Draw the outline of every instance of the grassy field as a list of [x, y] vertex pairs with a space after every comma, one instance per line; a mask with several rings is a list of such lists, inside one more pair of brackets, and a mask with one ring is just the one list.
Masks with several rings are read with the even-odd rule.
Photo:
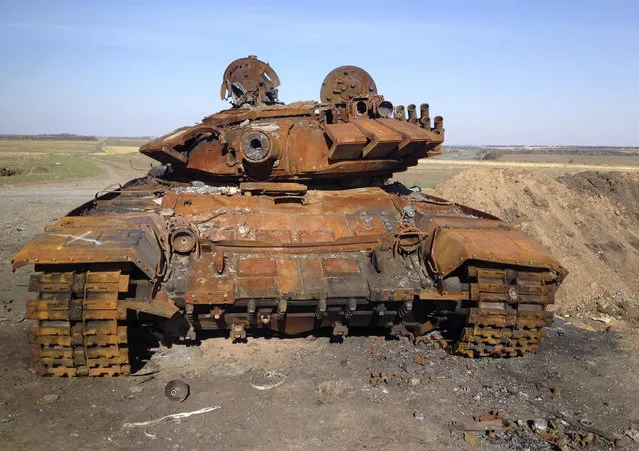
[[102, 151], [102, 143], [93, 141], [73, 141], [41, 140], [0, 140], [0, 158], [6, 156], [14, 155], [21, 156], [25, 154], [67, 154], [80, 155]]
[[111, 146], [103, 145], [102, 148], [102, 152], [112, 155], [129, 154], [138, 152], [139, 146]]
[[8, 167], [16, 171], [16, 174], [10, 177], [0, 177], [0, 184], [9, 183], [32, 182], [73, 179], [89, 177], [99, 175], [100, 171], [96, 165], [88, 159], [77, 155], [63, 154], [41, 154], [27, 153], [19, 156], [13, 155], [8, 157], [0, 153], [0, 167]]
[[122, 159], [129, 159], [139, 167], [147, 167], [151, 160], [137, 153], [139, 146], [147, 141], [140, 139], [102, 138], [97, 141], [57, 140], [0, 140], [0, 167], [13, 169], [17, 173], [9, 177], [0, 177], [0, 185], [42, 182], [60, 180], [80, 179], [100, 175], [105, 162], [120, 165], [128, 163]]

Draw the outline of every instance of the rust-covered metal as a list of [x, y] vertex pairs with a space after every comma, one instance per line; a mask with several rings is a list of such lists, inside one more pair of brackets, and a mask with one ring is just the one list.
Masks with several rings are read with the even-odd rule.
[[306, 101], [285, 105], [276, 98], [279, 79], [271, 67], [253, 56], [234, 61], [226, 69], [220, 95], [231, 100], [232, 108], [208, 116], [198, 125], [180, 128], [141, 147], [140, 151], [162, 163], [143, 178], [104, 193], [48, 227], [13, 258], [14, 268], [33, 263], [36, 273], [29, 288], [36, 296], [28, 305], [35, 359], [39, 373], [54, 375], [117, 375], [132, 371], [127, 345], [131, 329], [141, 320], [154, 322], [181, 341], [194, 341], [203, 330], [226, 330], [231, 338], [241, 341], [263, 329], [290, 336], [323, 329], [342, 339], [354, 327], [384, 327], [391, 334], [423, 334], [437, 327], [445, 333], [452, 352], [467, 356], [516, 356], [536, 351], [553, 316], [548, 307], [567, 272], [547, 250], [515, 228], [489, 214], [414, 191], [387, 180], [394, 174], [438, 154], [445, 135], [441, 115], [431, 120], [429, 104], [395, 106], [379, 94], [371, 75], [356, 66], [342, 66], [329, 73], [321, 86], [320, 102]]

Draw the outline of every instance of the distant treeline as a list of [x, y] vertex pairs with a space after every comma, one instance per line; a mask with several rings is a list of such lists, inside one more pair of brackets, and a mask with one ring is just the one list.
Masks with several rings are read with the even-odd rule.
[[[0, 140], [25, 140], [48, 141], [82, 141], [97, 142], [102, 139], [95, 136], [70, 134], [66, 133], [59, 134], [49, 134], [29, 135], [7, 134], [0, 134]], [[145, 142], [150, 140], [154, 137], [146, 136], [141, 136], [137, 137], [107, 137], [107, 141], [143, 141]]]
[[154, 136], [108, 136], [110, 137], [105, 137], [109, 140], [125, 140], [123, 141], [129, 140], [133, 140], [140, 141], [140, 140], [144, 141], [148, 141], [155, 138]]
[[616, 156], [622, 156], [635, 154], [639, 153], [639, 149], [618, 148], [610, 147], [559, 147], [555, 148], [532, 148], [510, 149], [486, 149], [487, 153], [494, 152], [501, 155], [512, 154], [524, 154], [528, 155], [541, 154], [570, 155], [593, 155]]
[[622, 150], [622, 148], [555, 148], [551, 149], [527, 149], [507, 150], [502, 152], [505, 154], [550, 154], [573, 155], [594, 155], [617, 156], [622, 156], [635, 154], [639, 154], [639, 149], [630, 149]]
[[551, 147], [503, 146], [447, 146], [447, 152], [466, 151], [483, 154], [492, 156], [486, 159], [496, 159], [502, 155], [513, 154], [521, 154], [528, 155], [535, 154], [576, 155], [595, 155], [616, 156], [639, 155], [639, 148], [633, 147], [593, 146], [555, 146]]
[[0, 140], [24, 140], [59, 141], [86, 141], [97, 142], [98, 138], [95, 136], [90, 136], [71, 134], [61, 133], [63, 134], [53, 134], [31, 135], [20, 135], [4, 134], [0, 134]]

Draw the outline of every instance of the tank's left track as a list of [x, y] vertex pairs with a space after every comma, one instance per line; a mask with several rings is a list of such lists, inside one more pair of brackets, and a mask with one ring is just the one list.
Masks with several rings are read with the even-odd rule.
[[128, 333], [126, 322], [126, 308], [118, 304], [119, 293], [128, 291], [129, 276], [118, 271], [101, 271], [90, 270], [83, 272], [46, 272], [33, 276], [30, 285], [30, 290], [38, 293], [37, 299], [27, 302], [27, 318], [35, 321], [34, 326], [29, 328], [29, 338], [34, 347], [32, 353], [37, 373], [43, 375], [66, 376], [80, 376], [125, 375], [130, 373], [129, 350], [127, 345]]

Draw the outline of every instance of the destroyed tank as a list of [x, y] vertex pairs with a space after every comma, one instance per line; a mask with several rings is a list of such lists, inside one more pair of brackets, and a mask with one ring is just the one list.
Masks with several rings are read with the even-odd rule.
[[428, 104], [395, 106], [379, 94], [371, 76], [361, 68], [346, 65], [330, 72], [321, 85], [320, 100], [284, 104], [278, 100], [279, 78], [269, 65], [252, 56], [231, 62], [224, 74], [220, 97], [231, 100], [232, 107], [204, 118], [199, 125], [180, 128], [141, 147], [140, 152], [160, 162], [145, 177], [97, 194], [95, 198], [74, 210], [29, 242], [13, 259], [14, 269], [31, 263], [36, 268], [28, 286], [36, 299], [27, 303], [27, 317], [34, 321], [29, 330], [37, 372], [44, 375], [87, 376], [128, 374], [140, 363], [134, 352], [138, 325], [152, 323], [177, 341], [195, 343], [209, 330], [225, 331], [235, 341], [245, 341], [247, 336], [271, 333], [287, 336], [324, 333], [340, 341], [357, 327], [359, 332], [420, 337], [436, 335], [452, 353], [467, 356], [516, 356], [536, 352], [553, 315], [548, 309], [566, 272], [544, 247], [495, 216], [389, 182], [394, 174], [440, 154], [444, 136], [443, 118], [430, 115]]

